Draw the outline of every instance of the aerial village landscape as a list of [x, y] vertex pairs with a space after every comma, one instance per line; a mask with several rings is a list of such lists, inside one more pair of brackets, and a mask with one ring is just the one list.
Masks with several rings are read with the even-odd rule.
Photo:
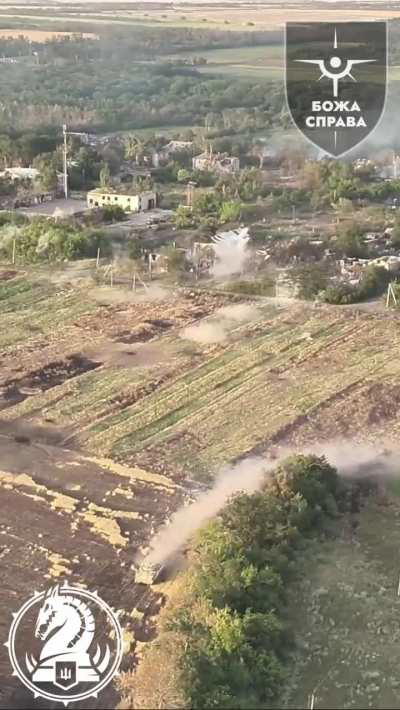
[[[54, 703], [33, 694], [12, 672], [6, 647], [12, 615], [34, 591], [68, 582], [97, 592], [118, 614], [123, 633], [122, 671], [99, 696], [79, 701], [78, 708], [400, 708], [398, 654], [400, 479], [400, 137], [397, 108], [400, 100], [400, 3], [396, 2], [179, 2], [20, 2], [0, 2], [0, 497], [0, 567], [3, 583], [1, 594], [0, 708], [54, 708]], [[389, 22], [389, 89], [381, 122], [366, 139], [338, 160], [305, 139], [293, 123], [285, 95], [284, 22], [355, 22], [359, 20]]]

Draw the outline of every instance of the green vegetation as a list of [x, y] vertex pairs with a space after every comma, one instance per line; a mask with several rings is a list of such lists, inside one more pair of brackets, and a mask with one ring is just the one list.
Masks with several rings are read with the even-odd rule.
[[354, 286], [347, 283], [329, 286], [326, 289], [321, 295], [322, 300], [335, 305], [361, 302], [382, 295], [391, 279], [390, 273], [385, 268], [374, 265], [370, 265], [364, 271], [359, 283]]
[[355, 258], [365, 258], [367, 255], [367, 249], [363, 240], [361, 228], [355, 223], [346, 226], [340, 230], [337, 237], [336, 246], [343, 256]]
[[397, 595], [398, 572], [394, 565], [400, 527], [398, 491], [400, 478], [387, 479], [385, 497], [373, 495], [367, 499], [361, 512], [356, 518], [357, 524], [356, 530], [351, 530], [350, 521], [345, 518], [336, 538], [310, 546], [301, 562], [303, 572], [302, 579], [289, 590], [289, 625], [299, 642], [291, 669], [291, 677], [277, 705], [292, 710], [306, 707], [311, 693], [315, 692], [315, 706], [322, 708], [398, 708], [399, 681], [396, 658], [400, 638], [397, 623], [399, 611], [399, 599]]
[[[165, 55], [176, 47], [180, 50], [192, 46], [234, 45], [246, 42], [246, 33], [236, 35], [204, 29], [196, 31], [181, 29], [130, 27], [128, 31], [122, 27], [103, 28], [99, 29], [99, 39], [83, 39], [78, 36], [59, 38], [41, 44], [24, 40], [0, 40], [0, 48], [3, 56], [15, 56], [15, 52], [31, 55], [36, 50], [38, 59], [37, 63], [2, 65], [2, 107], [0, 111], [0, 133], [16, 136], [20, 132], [58, 131], [67, 115], [70, 127], [80, 130], [87, 128], [92, 131], [155, 127], [161, 125], [200, 125], [211, 111], [240, 108], [244, 125], [245, 115], [251, 113], [255, 107], [272, 118], [284, 103], [281, 86], [271, 86], [267, 92], [265, 78], [238, 81], [233, 78], [216, 78], [203, 75], [193, 66], [185, 66], [169, 61]], [[252, 41], [257, 43], [257, 34], [252, 32]], [[260, 32], [260, 41], [266, 37]]]
[[[170, 683], [169, 692], [186, 699], [180, 707], [207, 708], [245, 708], [272, 705], [286, 679], [285, 666], [294, 641], [286, 620], [287, 589], [295, 583], [296, 557], [298, 549], [304, 546], [309, 535], [322, 531], [326, 520], [336, 516], [344, 491], [335, 470], [324, 459], [311, 456], [297, 456], [289, 459], [279, 466], [259, 493], [237, 495], [214, 521], [200, 533], [194, 549], [194, 566], [187, 578], [186, 598], [178, 600], [164, 616], [160, 635], [155, 643], [157, 663], [152, 662], [153, 647], [148, 648], [147, 657], [133, 678], [133, 692], [136, 703], [140, 699], [152, 707], [159, 692], [158, 665], [164, 654], [168, 654], [172, 635], [176, 649], [174, 656], [180, 662], [174, 674], [176, 686]], [[153, 685], [152, 698], [147, 692]]]
[[272, 277], [264, 276], [266, 277], [248, 280], [236, 280], [232, 283], [227, 284], [226, 290], [234, 293], [258, 296], [263, 296], [270, 297], [275, 295], [275, 283]]
[[4, 259], [10, 259], [15, 249], [15, 256], [18, 262], [29, 263], [64, 261], [96, 256], [99, 246], [104, 254], [110, 253], [110, 246], [102, 232], [65, 223], [61, 223], [47, 218], [36, 218], [29, 223], [21, 225], [12, 222], [0, 228], [0, 256]]

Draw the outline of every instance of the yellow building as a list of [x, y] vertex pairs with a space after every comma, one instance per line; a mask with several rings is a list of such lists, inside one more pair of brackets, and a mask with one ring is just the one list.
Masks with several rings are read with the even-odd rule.
[[116, 206], [120, 207], [126, 212], [140, 212], [153, 209], [156, 205], [156, 193], [153, 191], [146, 191], [138, 193], [122, 193], [107, 191], [106, 189], [98, 188], [87, 193], [87, 204], [89, 208], [99, 208], [109, 206]]

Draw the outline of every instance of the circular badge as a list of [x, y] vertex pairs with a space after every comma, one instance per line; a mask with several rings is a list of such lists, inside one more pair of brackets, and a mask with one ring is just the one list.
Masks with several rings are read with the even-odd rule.
[[65, 583], [62, 587], [57, 585], [41, 593], [34, 593], [14, 615], [6, 645], [14, 672], [35, 697], [41, 697], [65, 704], [83, 700], [92, 696], [96, 697], [108, 684], [119, 670], [123, 653], [122, 629], [115, 613], [97, 594]]

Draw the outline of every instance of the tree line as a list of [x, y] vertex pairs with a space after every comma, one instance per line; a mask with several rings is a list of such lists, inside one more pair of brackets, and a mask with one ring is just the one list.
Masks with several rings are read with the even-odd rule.
[[287, 589], [296, 583], [298, 554], [311, 536], [324, 535], [330, 520], [338, 516], [346, 507], [348, 491], [335, 470], [323, 457], [297, 455], [287, 459], [268, 477], [259, 492], [252, 494], [238, 494], [230, 501], [221, 514], [201, 531], [194, 542], [190, 570], [177, 586], [170, 602], [162, 614], [159, 635], [142, 659], [137, 672], [123, 676], [120, 687], [124, 696], [121, 708], [173, 707], [178, 708], [241, 708], [273, 706], [287, 677], [288, 659], [295, 645], [286, 616]]

